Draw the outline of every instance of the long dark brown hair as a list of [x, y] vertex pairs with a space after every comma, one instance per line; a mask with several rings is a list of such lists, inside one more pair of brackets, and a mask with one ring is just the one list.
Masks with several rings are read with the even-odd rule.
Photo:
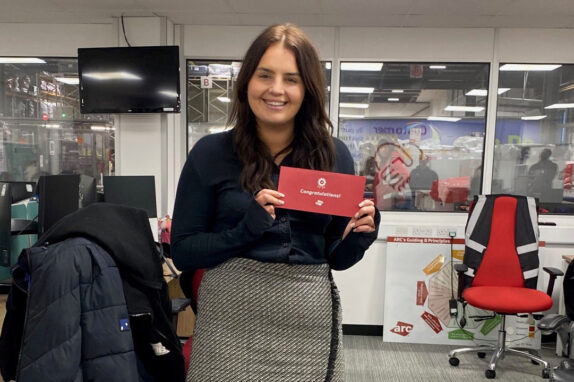
[[295, 118], [294, 138], [290, 145], [274, 156], [276, 157], [288, 151], [292, 152], [292, 166], [296, 167], [326, 171], [331, 171], [335, 161], [334, 145], [331, 136], [333, 127], [325, 110], [326, 89], [320, 60], [316, 50], [308, 38], [299, 27], [292, 24], [282, 24], [267, 27], [253, 42], [246, 53], [235, 85], [234, 98], [231, 113], [228, 120], [228, 125], [234, 125], [233, 131], [237, 154], [243, 165], [240, 181], [243, 188], [251, 192], [264, 188], [274, 188], [271, 176], [274, 166], [274, 158], [267, 147], [257, 136], [255, 115], [249, 106], [247, 92], [249, 82], [257, 68], [261, 58], [269, 47], [275, 43], [281, 43], [286, 48], [292, 51], [305, 88], [305, 95], [301, 106]]

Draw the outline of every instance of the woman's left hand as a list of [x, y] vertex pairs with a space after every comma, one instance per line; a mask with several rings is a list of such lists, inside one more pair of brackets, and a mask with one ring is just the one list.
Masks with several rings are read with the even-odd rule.
[[354, 233], [355, 232], [359, 232], [370, 233], [375, 231], [375, 223], [374, 219], [375, 213], [375, 207], [373, 201], [366, 199], [359, 203], [359, 209], [356, 214], [352, 217], [347, 226], [345, 230], [343, 236], [343, 240], [352, 229]]

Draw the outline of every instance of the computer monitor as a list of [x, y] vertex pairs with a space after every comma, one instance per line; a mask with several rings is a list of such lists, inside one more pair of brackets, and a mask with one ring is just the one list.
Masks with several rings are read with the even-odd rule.
[[145, 210], [148, 214], [148, 218], [157, 218], [155, 184], [154, 176], [103, 176], [104, 196], [104, 201], [108, 203], [118, 204]]
[[96, 184], [96, 179], [93, 177], [85, 175], [80, 175], [79, 186], [79, 208], [85, 207], [97, 201]]
[[9, 182], [11, 190], [12, 203], [16, 203], [23, 200], [27, 199], [33, 196], [36, 188], [36, 182], [19, 182], [11, 181]]
[[12, 202], [11, 187], [11, 183], [0, 182], [0, 266], [8, 267], [11, 265], [10, 256], [10, 247], [11, 225], [11, 206]]
[[67, 215], [79, 209], [79, 193], [80, 175], [48, 175], [39, 177], [38, 186], [39, 211], [38, 214], [39, 235], [46, 231], [62, 218]]

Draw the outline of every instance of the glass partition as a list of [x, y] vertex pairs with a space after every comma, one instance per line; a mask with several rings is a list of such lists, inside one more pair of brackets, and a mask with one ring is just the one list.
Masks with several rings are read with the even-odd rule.
[[339, 112], [339, 136], [348, 146], [355, 161], [356, 173], [367, 177], [366, 196], [373, 198], [379, 210], [442, 211], [463, 211], [474, 194], [480, 193], [481, 173], [486, 122], [489, 63], [409, 63], [387, 62], [342, 62], [340, 69]]
[[96, 178], [101, 182], [101, 176], [114, 174], [115, 154], [115, 131], [113, 118], [109, 115], [82, 115], [79, 111], [79, 97], [77, 65], [77, 59], [65, 59], [18, 57], [0, 57], [0, 181], [36, 181], [40, 175], [57, 174], [85, 174]]
[[492, 188], [492, 193], [508, 193], [534, 196], [538, 198], [543, 211], [554, 213], [574, 213], [574, 188], [572, 178], [574, 162], [574, 65], [502, 63], [499, 68], [499, 79]]
[[[187, 146], [189, 151], [198, 139], [205, 135], [223, 131], [232, 127], [226, 125], [227, 120], [230, 110], [235, 80], [241, 66], [241, 62], [237, 61], [193, 60], [187, 60]], [[323, 66], [327, 89], [327, 101], [330, 96], [331, 70], [331, 62], [324, 62]], [[329, 102], [326, 107], [329, 111]]]

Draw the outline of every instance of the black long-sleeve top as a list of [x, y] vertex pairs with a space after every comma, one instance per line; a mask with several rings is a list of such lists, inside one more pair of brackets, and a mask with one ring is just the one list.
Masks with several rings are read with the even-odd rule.
[[[338, 270], [347, 269], [362, 258], [365, 251], [377, 237], [380, 216], [377, 210], [375, 217], [376, 229], [374, 233], [360, 233], [350, 232], [343, 241], [342, 236], [350, 218], [275, 208], [276, 219], [272, 218], [255, 200], [252, 194], [242, 189], [239, 181], [242, 167], [234, 146], [232, 131], [205, 136], [197, 142], [189, 154], [179, 180], [173, 217], [171, 237], [171, 252], [175, 264], [181, 271], [213, 267], [233, 257], [239, 256], [266, 262], [276, 262], [296, 264], [312, 264], [329, 263], [332, 268]], [[333, 138], [336, 151], [336, 162], [333, 172], [354, 174], [354, 166], [349, 150], [340, 140]], [[277, 185], [279, 170], [277, 165], [272, 176], [272, 181]], [[291, 156], [287, 155], [281, 165], [291, 166]]]

